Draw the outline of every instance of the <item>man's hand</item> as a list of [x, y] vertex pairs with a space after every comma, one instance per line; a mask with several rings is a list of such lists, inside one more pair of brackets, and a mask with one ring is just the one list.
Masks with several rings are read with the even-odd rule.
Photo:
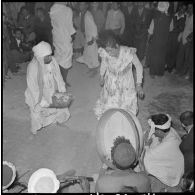
[[55, 108], [42, 108], [41, 112], [41, 116], [46, 117], [50, 116], [48, 115], [56, 114], [57, 113], [57, 109]]
[[100, 79], [100, 86], [103, 87], [104, 83], [104, 78], [102, 76]]
[[86, 180], [88, 179], [84, 177], [80, 177], [79, 180], [79, 184], [84, 193], [89, 193], [90, 191], [90, 185], [88, 180]]
[[144, 93], [141, 85], [139, 83], [136, 87], [136, 91], [138, 95], [138, 96], [140, 99], [144, 99]]

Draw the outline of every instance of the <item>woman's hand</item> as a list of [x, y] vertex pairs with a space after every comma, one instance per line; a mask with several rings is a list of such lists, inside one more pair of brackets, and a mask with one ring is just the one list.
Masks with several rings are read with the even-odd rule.
[[136, 91], [138, 95], [138, 96], [140, 99], [144, 99], [144, 93], [141, 85], [139, 84], [138, 83], [136, 87]]
[[94, 42], [94, 38], [92, 38], [92, 40], [87, 43], [88, 46], [92, 45]]

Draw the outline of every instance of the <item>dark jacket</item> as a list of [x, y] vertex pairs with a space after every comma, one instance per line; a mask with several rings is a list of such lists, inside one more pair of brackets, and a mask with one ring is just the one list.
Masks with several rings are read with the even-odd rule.
[[193, 126], [192, 129], [191, 129], [189, 134], [188, 134], [184, 137], [180, 146], [180, 148], [184, 156], [185, 172], [186, 173], [190, 171], [193, 171], [194, 153], [193, 155], [194, 142], [193, 139], [194, 139], [193, 134]]

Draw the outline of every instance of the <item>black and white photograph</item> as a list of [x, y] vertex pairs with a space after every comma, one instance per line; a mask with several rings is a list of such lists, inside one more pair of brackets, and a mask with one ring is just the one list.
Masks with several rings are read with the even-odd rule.
[[2, 193], [117, 193], [140, 193], [144, 194], [167, 193], [179, 193], [194, 192], [194, 171], [193, 96], [193, 1], [104, 2], [17, 2], [1, 1], [1, 94], [2, 104], [1, 121], [2, 127], [1, 134], [2, 142], [1, 169], [2, 173], [1, 182]]

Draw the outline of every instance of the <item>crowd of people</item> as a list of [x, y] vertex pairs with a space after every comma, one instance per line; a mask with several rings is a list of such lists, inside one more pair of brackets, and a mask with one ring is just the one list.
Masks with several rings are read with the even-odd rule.
[[[72, 58], [76, 56], [76, 61], [87, 65], [89, 69], [96, 70], [100, 66], [100, 84], [103, 88], [94, 109], [98, 121], [107, 110], [114, 108], [119, 108], [137, 116], [138, 111], [137, 96], [143, 100], [144, 94], [142, 87], [143, 83], [143, 67], [148, 68], [152, 79], [158, 76], [163, 76], [165, 71], [182, 76], [192, 81], [193, 75], [193, 4], [180, 3], [171, 5], [167, 2], [156, 2], [152, 3], [140, 2], [106, 2], [102, 3], [94, 2], [89, 3], [85, 2], [73, 3], [55, 2], [46, 13], [45, 7], [36, 7], [34, 16], [27, 7], [21, 7], [16, 22], [11, 21], [4, 12], [3, 14], [3, 60], [4, 80], [9, 79], [8, 68], [14, 75], [20, 70], [18, 63], [30, 61], [27, 70], [27, 88], [25, 92], [25, 102], [29, 106], [31, 119], [31, 131], [34, 135], [41, 129], [53, 123], [65, 123], [70, 117], [69, 108], [51, 108], [53, 94], [57, 92], [64, 93], [70, 85], [67, 81], [67, 74], [72, 65]], [[177, 191], [184, 175], [186, 179], [193, 170], [193, 112], [187, 111], [181, 115], [180, 120], [187, 133], [183, 139], [172, 126], [171, 116], [162, 114], [151, 116], [148, 122], [151, 128], [145, 140], [144, 150], [138, 162], [140, 166], [140, 172], [134, 172], [135, 156], [135, 151], [130, 142], [122, 137], [115, 141], [112, 150], [112, 159], [118, 170], [109, 170], [107, 166], [99, 176], [96, 185], [96, 192], [148, 192], [155, 191], [151, 184], [154, 178], [163, 184], [162, 190]], [[134, 69], [136, 78], [134, 76]]]

